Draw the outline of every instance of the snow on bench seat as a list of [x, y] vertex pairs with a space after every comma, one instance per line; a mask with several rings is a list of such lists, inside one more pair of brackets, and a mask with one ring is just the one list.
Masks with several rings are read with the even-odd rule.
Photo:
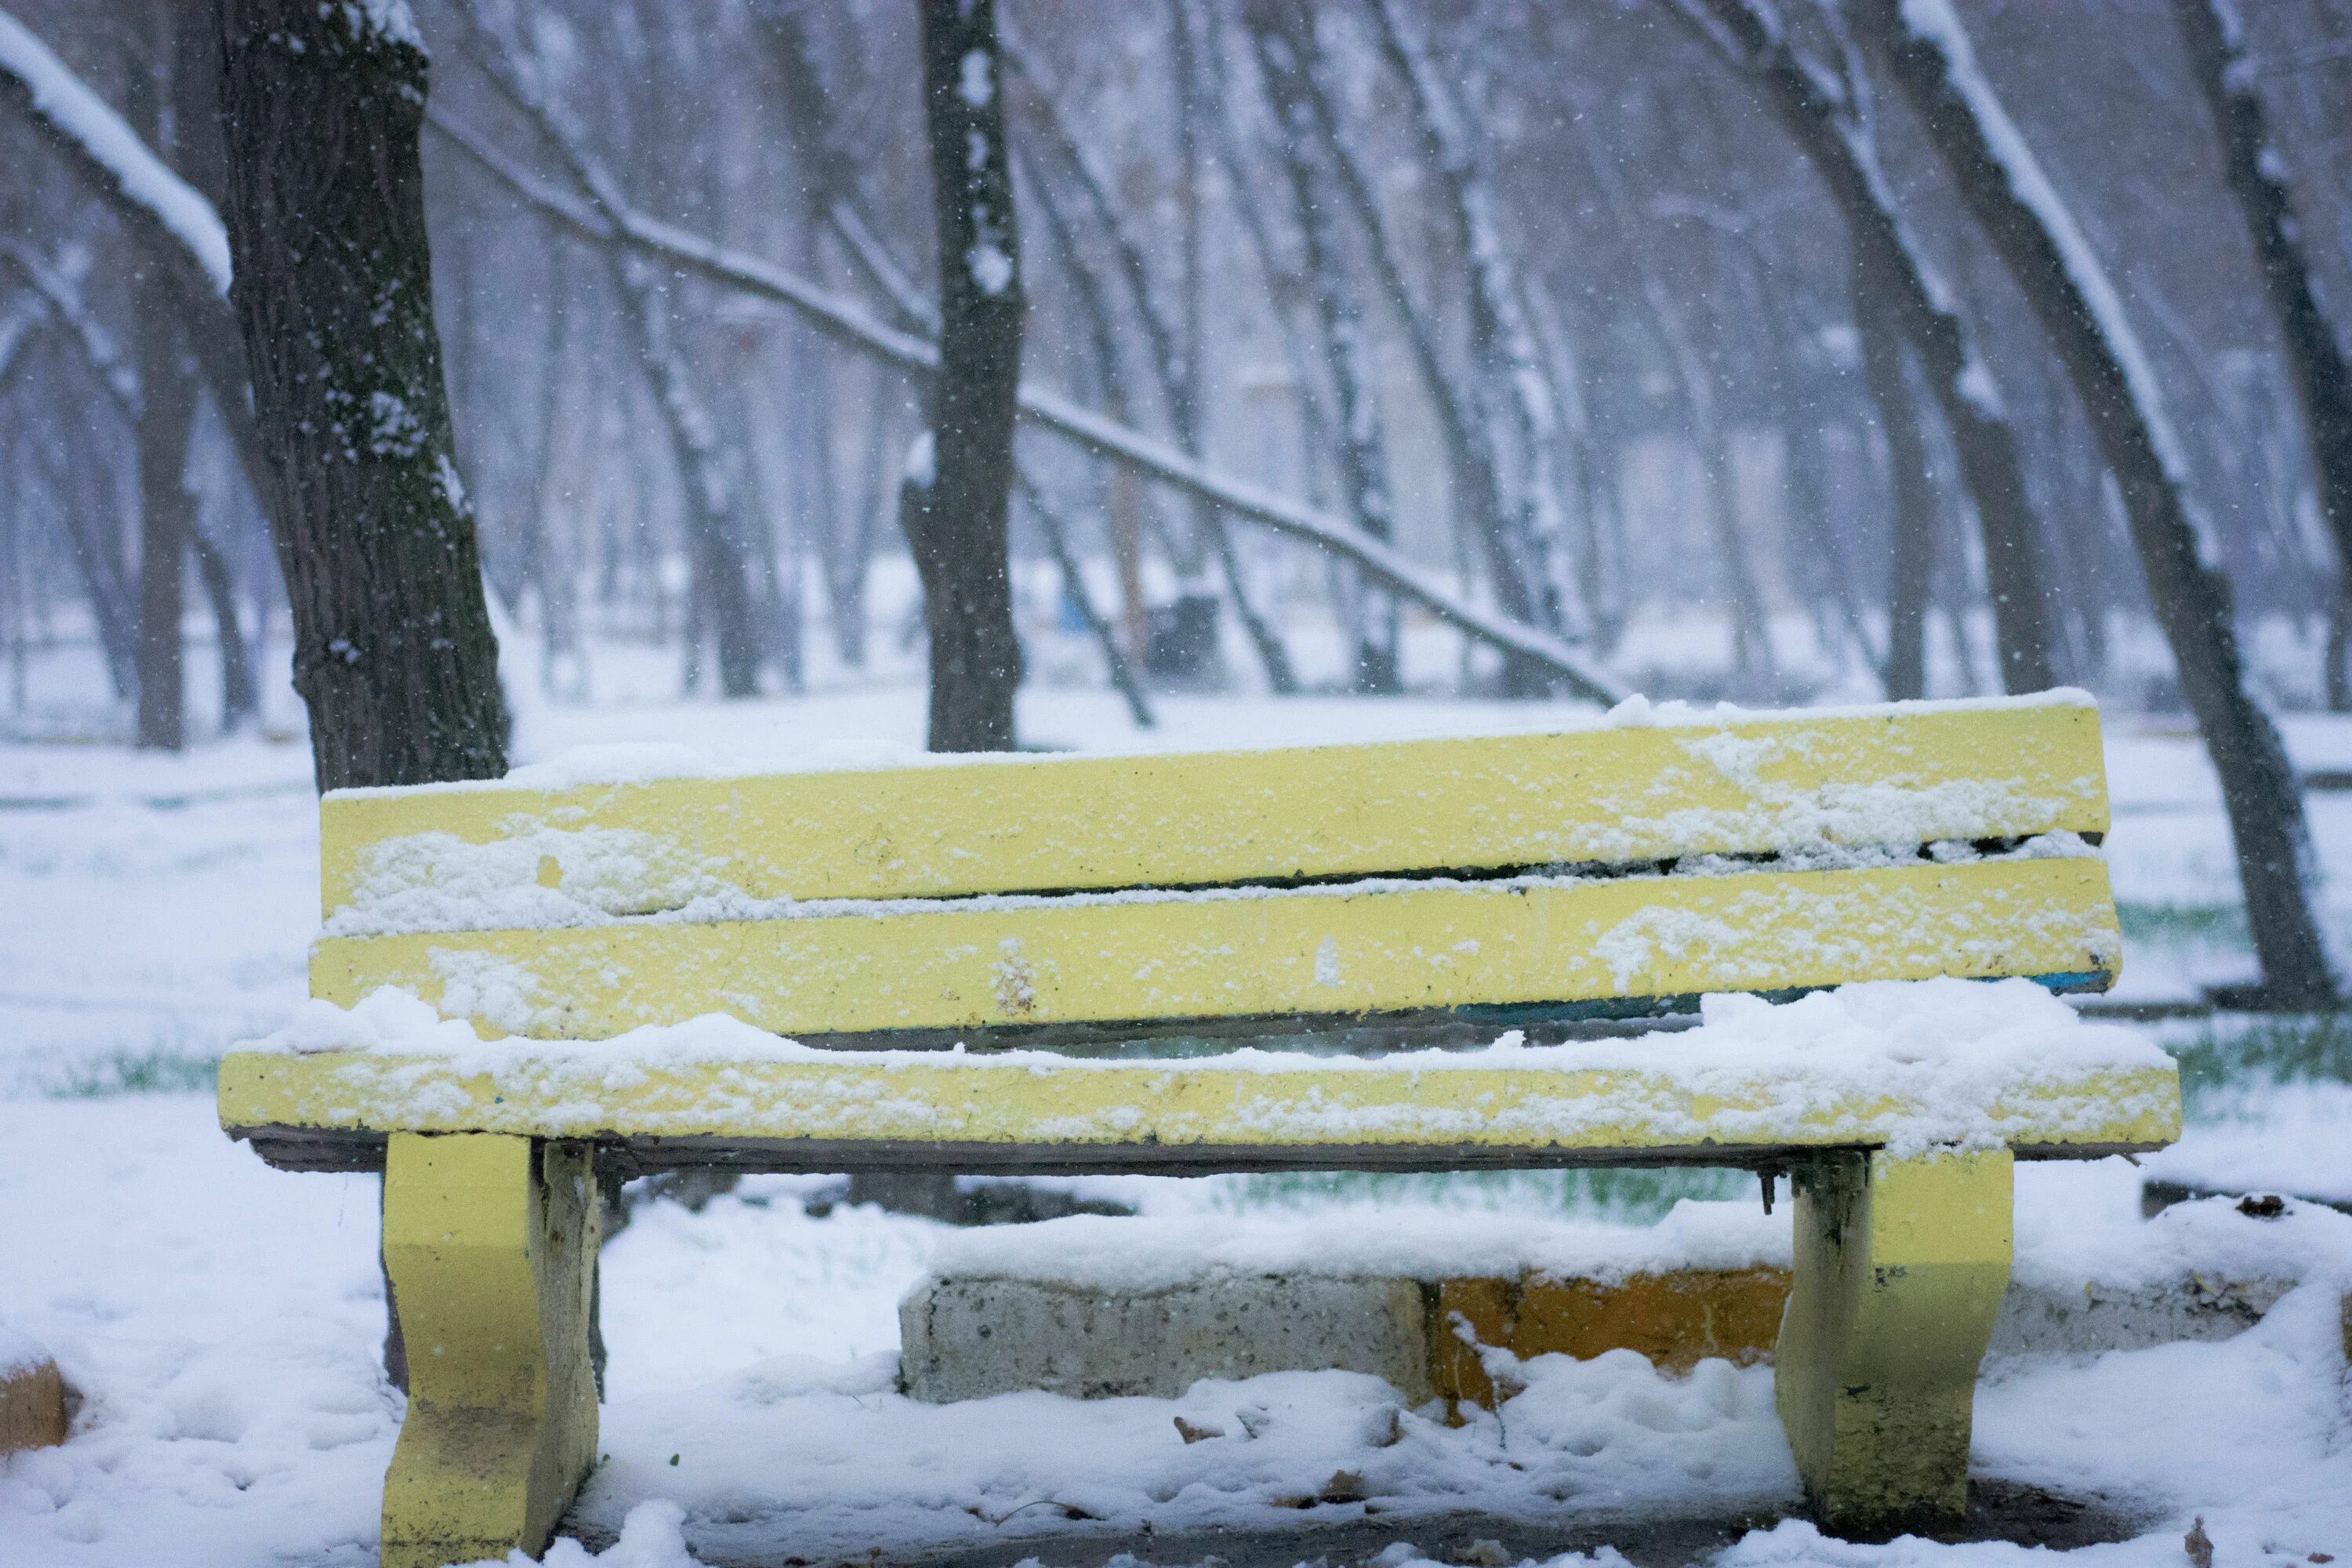
[[368, 1163], [388, 1132], [499, 1132], [620, 1144], [647, 1168], [719, 1157], [767, 1169], [816, 1171], [928, 1163], [972, 1170], [1234, 1170], [1282, 1165], [1443, 1168], [1484, 1163], [1758, 1163], [1819, 1148], [2010, 1147], [2024, 1157], [2150, 1150], [2178, 1136], [2178, 1070], [2165, 1054], [2121, 1027], [2086, 1024], [2036, 984], [1944, 981], [1859, 984], [1778, 1005], [1749, 995], [1708, 996], [1700, 1027], [1670, 1035], [1538, 1047], [1507, 1037], [1481, 1051], [1418, 1050], [1360, 1058], [1244, 1049], [1181, 1062], [1088, 1059], [1040, 1051], [839, 1051], [807, 1048], [719, 1015], [596, 1042], [487, 1041], [405, 993], [381, 991], [350, 1012], [319, 1001], [281, 1037], [223, 1063], [223, 1123], [289, 1164]]

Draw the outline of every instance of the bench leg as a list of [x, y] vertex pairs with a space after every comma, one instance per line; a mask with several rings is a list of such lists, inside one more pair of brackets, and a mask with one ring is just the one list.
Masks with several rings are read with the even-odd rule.
[[1899, 1159], [1882, 1154], [1835, 1154], [1799, 1169], [1796, 1179], [1794, 1278], [1776, 1354], [1776, 1401], [1811, 1507], [1832, 1529], [1861, 1533], [1948, 1524], [1964, 1514], [1975, 1377], [2008, 1281], [2012, 1245], [2012, 1156], [1999, 1151]]
[[385, 1178], [383, 1256], [394, 1285], [408, 1362], [411, 1398], [384, 1486], [382, 1568], [427, 1568], [539, 1551], [594, 1461], [598, 1415], [589, 1351], [590, 1286], [601, 1220], [588, 1149], [488, 1133], [433, 1136], [396, 1133], [390, 1138]]

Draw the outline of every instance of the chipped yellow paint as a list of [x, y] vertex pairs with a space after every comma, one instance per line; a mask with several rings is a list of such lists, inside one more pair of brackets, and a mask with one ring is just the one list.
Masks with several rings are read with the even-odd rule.
[[1963, 1516], [1976, 1374], [2008, 1283], [2012, 1247], [2012, 1153], [2003, 1150], [1898, 1159], [1883, 1152], [1829, 1157], [1797, 1167], [1794, 1284], [1776, 1351], [1776, 1400], [1810, 1500], [1833, 1529], [1883, 1531], [1949, 1525]]
[[[1690, 853], [1770, 852], [1810, 844], [1878, 842], [1891, 806], [1918, 842], [2105, 831], [2108, 818], [2096, 710], [2085, 704], [1889, 709], [1530, 735], [1152, 756], [1002, 760], [887, 770], [671, 780], [549, 791], [498, 784], [331, 793], [322, 803], [322, 898], [330, 918], [359, 900], [364, 884], [430, 885], [435, 848], [530, 840], [513, 881], [572, 887], [575, 861], [607, 913], [645, 913], [718, 892], [756, 900], [901, 897], [1231, 883], [1280, 878], [1648, 859]], [[404, 869], [385, 858], [404, 847], [425, 853]]]
[[[483, 1059], [384, 1053], [234, 1053], [220, 1068], [219, 1110], [225, 1126], [530, 1133], [569, 1139], [610, 1135], [938, 1144], [986, 1148], [1398, 1148], [1620, 1151], [1800, 1149], [1883, 1142], [1886, 1128], [1932, 1111], [1893, 1089], [1862, 1093], [1832, 1078], [1794, 1092], [1786, 1068], [1709, 1075], [1705, 1093], [1671, 1069], [1432, 1065], [1407, 1071], [1350, 1058], [1154, 1062], [931, 1053], [813, 1053], [808, 1058], [612, 1061], [594, 1049], [486, 1049]], [[2179, 1136], [2178, 1070], [2168, 1064], [2063, 1072], [2037, 1068], [1985, 1088], [1989, 1128], [2014, 1146], [2155, 1148]]]
[[409, 1368], [410, 1399], [385, 1481], [382, 1537], [383, 1568], [425, 1568], [539, 1551], [594, 1460], [598, 1415], [588, 1338], [593, 1263], [598, 1248], [599, 1206], [586, 1148], [540, 1143], [526, 1136], [418, 1137], [399, 1133], [388, 1142], [383, 1255], [394, 1290]]
[[1253, 898], [950, 907], [905, 912], [727, 922], [642, 921], [551, 930], [413, 934], [321, 940], [311, 960], [312, 994], [348, 1006], [384, 984], [405, 987], [489, 1034], [591, 1039], [719, 1011], [782, 1035], [1150, 1019], [1349, 1014], [1822, 986], [1860, 980], [2071, 974], [2099, 985], [2118, 968], [2121, 949], [2105, 865], [2093, 857], [1821, 871], [1419, 886], [1353, 892], [1300, 891]]

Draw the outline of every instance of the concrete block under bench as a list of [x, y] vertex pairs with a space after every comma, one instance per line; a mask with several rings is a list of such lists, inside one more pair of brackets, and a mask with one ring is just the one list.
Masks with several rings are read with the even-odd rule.
[[[1711, 1356], [1744, 1363], [1771, 1360], [1790, 1287], [1790, 1226], [1750, 1203], [1685, 1204], [1653, 1228], [1531, 1223], [1522, 1215], [1367, 1215], [1355, 1226], [1254, 1216], [1082, 1217], [975, 1232], [945, 1242], [930, 1273], [900, 1304], [902, 1389], [919, 1401], [949, 1403], [1033, 1389], [1079, 1398], [1176, 1397], [1202, 1379], [1239, 1380], [1276, 1371], [1339, 1369], [1382, 1376], [1414, 1407], [1434, 1399], [1493, 1407], [1495, 1393], [1471, 1339], [1521, 1359], [1559, 1352], [1584, 1359], [1622, 1348], [1679, 1373]], [[2352, 1219], [2311, 1205], [2269, 1215], [2211, 1203], [2140, 1226], [2095, 1256], [2037, 1247], [2019, 1258], [1990, 1331], [1987, 1357], [2092, 1355], [2175, 1342], [2226, 1340], [2256, 1323], [2326, 1256], [2352, 1241]]]

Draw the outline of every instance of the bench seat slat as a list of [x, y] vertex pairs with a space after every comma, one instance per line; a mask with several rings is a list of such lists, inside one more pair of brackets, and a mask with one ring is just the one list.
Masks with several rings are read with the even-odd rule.
[[2079, 856], [1798, 872], [1462, 883], [1142, 901], [1067, 900], [759, 921], [627, 921], [568, 929], [436, 933], [321, 941], [310, 966], [313, 995], [350, 1006], [381, 985], [403, 986], [490, 1035], [592, 1039], [719, 1011], [782, 1035], [1029, 1026], [1097, 1021], [1377, 1014], [1437, 1008], [1818, 987], [1867, 979], [2063, 977], [2072, 988], [2105, 988], [2121, 958], [2105, 864]]
[[[650, 1059], [616, 1065], [595, 1050], [519, 1046], [454, 1057], [367, 1053], [236, 1053], [223, 1062], [220, 1115], [231, 1131], [324, 1129], [438, 1132], [490, 1131], [560, 1138], [769, 1140], [769, 1164], [791, 1165], [790, 1144], [806, 1144], [811, 1169], [843, 1169], [864, 1145], [893, 1155], [930, 1144], [930, 1159], [970, 1170], [1058, 1163], [1070, 1168], [1195, 1164], [1347, 1163], [1349, 1149], [1381, 1150], [1392, 1164], [1424, 1156], [1606, 1153], [1739, 1164], [1760, 1152], [1876, 1145], [1920, 1118], [1951, 1118], [1951, 1107], [1923, 1102], [1908, 1079], [1862, 1088], [1834, 1068], [1811, 1075], [1783, 1061], [1740, 1073], [1467, 1065], [1406, 1069], [1363, 1061], [1259, 1058], [1259, 1064], [1099, 1062], [919, 1053], [824, 1053], [815, 1059]], [[2092, 1061], [1972, 1079], [1968, 1113], [2020, 1151], [2137, 1151], [2178, 1137], [2179, 1079], [2171, 1064]]]
[[322, 897], [331, 929], [399, 930], [403, 910], [457, 888], [474, 898], [557, 889], [610, 914], [646, 913], [712, 896], [754, 900], [893, 898], [1178, 886], [1776, 852], [1814, 845], [2023, 837], [2053, 831], [2103, 834], [2109, 821], [2096, 713], [2086, 699], [1760, 716], [1544, 734], [1170, 755], [992, 760], [882, 771], [673, 779], [549, 790], [499, 784], [332, 793], [322, 802]]

